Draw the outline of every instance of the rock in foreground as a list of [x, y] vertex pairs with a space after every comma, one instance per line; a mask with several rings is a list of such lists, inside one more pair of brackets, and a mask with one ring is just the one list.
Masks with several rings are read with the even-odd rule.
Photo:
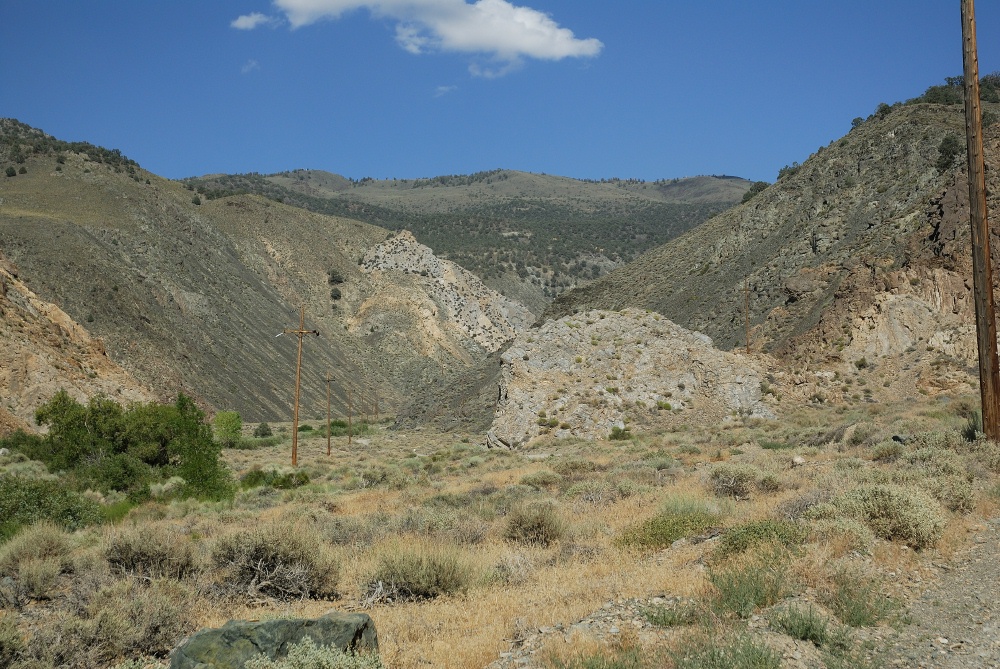
[[248, 660], [262, 655], [271, 660], [285, 658], [290, 647], [309, 636], [317, 646], [333, 646], [345, 651], [378, 651], [378, 643], [374, 623], [367, 614], [332, 612], [317, 619], [281, 619], [258, 622], [232, 621], [220, 628], [201, 630], [190, 637], [172, 652], [170, 669], [242, 669]]

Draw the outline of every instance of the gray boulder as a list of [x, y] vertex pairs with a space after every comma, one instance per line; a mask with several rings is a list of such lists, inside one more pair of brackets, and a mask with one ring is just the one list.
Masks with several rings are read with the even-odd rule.
[[230, 621], [220, 628], [201, 630], [188, 638], [171, 653], [170, 669], [242, 669], [248, 660], [263, 655], [271, 660], [285, 658], [290, 647], [308, 636], [319, 646], [333, 646], [345, 651], [378, 651], [378, 645], [375, 624], [367, 614], [331, 612], [317, 619], [281, 619], [258, 622]]

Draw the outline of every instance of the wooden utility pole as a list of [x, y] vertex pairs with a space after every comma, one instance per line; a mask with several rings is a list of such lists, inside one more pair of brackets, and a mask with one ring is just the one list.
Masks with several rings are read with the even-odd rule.
[[966, 128], [967, 132], [968, 178], [969, 183], [974, 295], [976, 317], [983, 429], [989, 440], [1000, 441], [1000, 367], [998, 363], [995, 314], [986, 196], [984, 158], [974, 6], [973, 0], [961, 0]]
[[281, 334], [293, 334], [298, 336], [298, 350], [296, 368], [293, 417], [292, 448], [292, 467], [297, 466], [297, 444], [300, 388], [302, 349], [302, 341], [304, 336], [308, 334], [319, 336], [319, 332], [315, 330], [305, 330], [304, 317], [304, 305], [300, 312], [300, 324], [298, 330], [290, 329], [285, 329]]
[[327, 421], [326, 425], [327, 447], [327, 455], [331, 456], [331, 434], [332, 430], [331, 419], [331, 384], [333, 380], [330, 374], [328, 374], [325, 380], [327, 387]]
[[744, 316], [745, 326], [746, 348], [746, 353], [748, 356], [751, 352], [750, 335], [749, 304], [749, 277], [745, 277], [744, 294]]
[[352, 436], [352, 425], [353, 403], [353, 397], [352, 392], [349, 385], [347, 389], [348, 405], [348, 412], [347, 416], [348, 420], [348, 445], [351, 446]]

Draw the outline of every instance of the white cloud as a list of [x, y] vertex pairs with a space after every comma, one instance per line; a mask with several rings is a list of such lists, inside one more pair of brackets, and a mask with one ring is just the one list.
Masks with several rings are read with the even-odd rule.
[[434, 97], [440, 97], [447, 94], [457, 90], [458, 87], [454, 85], [440, 85], [435, 90]]
[[375, 17], [396, 21], [396, 41], [404, 49], [415, 54], [431, 51], [444, 51], [487, 55], [495, 64], [489, 67], [473, 66], [469, 70], [478, 76], [500, 76], [519, 66], [524, 58], [559, 60], [569, 57], [591, 57], [600, 53], [604, 45], [595, 38], [577, 39], [571, 30], [559, 26], [548, 14], [531, 8], [515, 6], [507, 0], [477, 0], [471, 4], [465, 0], [274, 0], [274, 4], [285, 16], [293, 28], [305, 26], [323, 19], [335, 19], [352, 10], [366, 9]]
[[259, 62], [253, 59], [250, 59], [242, 66], [241, 70], [242, 74], [247, 74], [255, 70], [259, 69]]
[[261, 25], [274, 25], [277, 21], [273, 18], [260, 13], [255, 12], [247, 15], [240, 16], [231, 22], [230, 27], [241, 30], [252, 30]]

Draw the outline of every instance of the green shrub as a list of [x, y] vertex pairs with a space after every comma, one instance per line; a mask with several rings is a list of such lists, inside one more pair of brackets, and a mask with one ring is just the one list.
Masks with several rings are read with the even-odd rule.
[[712, 600], [712, 606], [721, 615], [732, 612], [741, 618], [749, 618], [758, 608], [771, 606], [781, 600], [786, 594], [788, 588], [787, 577], [787, 561], [782, 553], [776, 550], [772, 550], [756, 554], [747, 559], [728, 562], [722, 566], [712, 567], [708, 569], [708, 580], [714, 586], [715, 594]]
[[278, 489], [293, 489], [308, 484], [310, 480], [308, 474], [303, 470], [285, 471], [265, 470], [255, 467], [242, 476], [240, 480], [241, 486], [246, 489], [265, 486]]
[[667, 499], [657, 515], [643, 522], [626, 529], [620, 540], [622, 545], [656, 549], [670, 546], [676, 540], [703, 532], [721, 523], [723, 517], [717, 508], [700, 500], [681, 497]]
[[721, 538], [717, 550], [721, 556], [729, 556], [744, 552], [751, 548], [764, 544], [771, 543], [787, 548], [801, 545], [806, 540], [808, 532], [803, 526], [793, 522], [781, 520], [766, 519], [736, 526], [726, 531]]
[[678, 648], [670, 652], [674, 669], [778, 669], [782, 666], [780, 654], [763, 643], [748, 636], [740, 636], [728, 639], [712, 635], [688, 637]]
[[520, 484], [531, 486], [539, 489], [556, 487], [564, 480], [561, 475], [549, 470], [541, 470], [524, 476], [520, 480]]
[[871, 453], [872, 460], [878, 462], [892, 462], [899, 458], [903, 453], [903, 444], [890, 439], [880, 442], [873, 447]]
[[628, 440], [633, 436], [628, 427], [613, 426], [608, 437], [609, 440]]
[[257, 425], [254, 429], [252, 435], [256, 438], [262, 438], [271, 437], [273, 434], [272, 430], [268, 423], [262, 422]]
[[787, 442], [780, 442], [763, 440], [758, 443], [762, 449], [769, 450], [784, 450], [793, 448], [795, 445]]
[[551, 503], [535, 503], [515, 506], [508, 515], [503, 535], [506, 539], [517, 542], [547, 546], [562, 539], [566, 533], [567, 527], [565, 521], [561, 518]]
[[0, 537], [11, 537], [20, 527], [44, 520], [48, 520], [68, 530], [73, 530], [99, 522], [101, 518], [100, 504], [68, 489], [59, 482], [46, 480], [33, 480], [7, 475], [0, 475]]
[[693, 602], [679, 602], [673, 605], [652, 607], [643, 611], [644, 617], [654, 626], [666, 628], [691, 625], [704, 618], [706, 611], [700, 606]]
[[597, 471], [599, 468], [595, 462], [581, 458], [568, 458], [568, 459], [560, 461], [553, 465], [553, 470], [558, 474], [566, 478], [575, 479], [579, 479], [585, 474]]
[[289, 525], [263, 524], [219, 538], [212, 552], [212, 563], [221, 571], [224, 586], [236, 594], [255, 599], [265, 596], [280, 600], [311, 598], [328, 598], [335, 595], [340, 571], [339, 562], [329, 548], [316, 541], [313, 530]]
[[[336, 419], [330, 422], [329, 432], [331, 437], [354, 436], [364, 436], [373, 433], [373, 428], [365, 421], [353, 421], [349, 426], [347, 421]], [[326, 436], [325, 431], [322, 431], [324, 436]]]
[[932, 545], [942, 533], [946, 520], [940, 503], [924, 491], [917, 488], [889, 484], [885, 485], [862, 485], [833, 500], [833, 505], [846, 515], [862, 521], [880, 538], [905, 542], [913, 548], [918, 549]]
[[377, 653], [364, 653], [360, 654], [346, 653], [338, 648], [327, 646], [317, 646], [311, 637], [305, 636], [302, 640], [289, 646], [287, 655], [283, 658], [272, 660], [263, 655], [249, 660], [245, 663], [245, 669], [383, 669], [384, 667]]
[[812, 642], [815, 646], [823, 646], [829, 641], [831, 636], [828, 620], [816, 611], [814, 606], [810, 605], [804, 609], [796, 606], [785, 608], [774, 613], [771, 617], [772, 626], [795, 639]]
[[852, 627], [868, 627], [877, 625], [884, 621], [892, 621], [897, 617], [901, 607], [896, 601], [883, 593], [880, 582], [875, 578], [846, 570], [840, 570], [834, 574], [832, 586], [821, 594], [821, 600], [837, 617], [841, 622]]
[[240, 440], [242, 429], [242, 420], [240, 414], [235, 411], [218, 411], [213, 419], [213, 428], [215, 440], [221, 444], [224, 448], [233, 448]]
[[[191, 399], [180, 393], [174, 405], [137, 404], [124, 408], [104, 396], [95, 396], [85, 406], [60, 390], [36, 411], [35, 417], [39, 425], [48, 426], [48, 432], [36, 452], [26, 454], [45, 463], [51, 471], [66, 471], [78, 490], [93, 488], [105, 492], [125, 492], [135, 501], [148, 497], [150, 482], [178, 476], [186, 482], [181, 494], [207, 499], [229, 499], [234, 491], [231, 477], [219, 459], [220, 447], [212, 439], [211, 429], [204, 421], [204, 414]], [[34, 444], [24, 443], [30, 449]]]

